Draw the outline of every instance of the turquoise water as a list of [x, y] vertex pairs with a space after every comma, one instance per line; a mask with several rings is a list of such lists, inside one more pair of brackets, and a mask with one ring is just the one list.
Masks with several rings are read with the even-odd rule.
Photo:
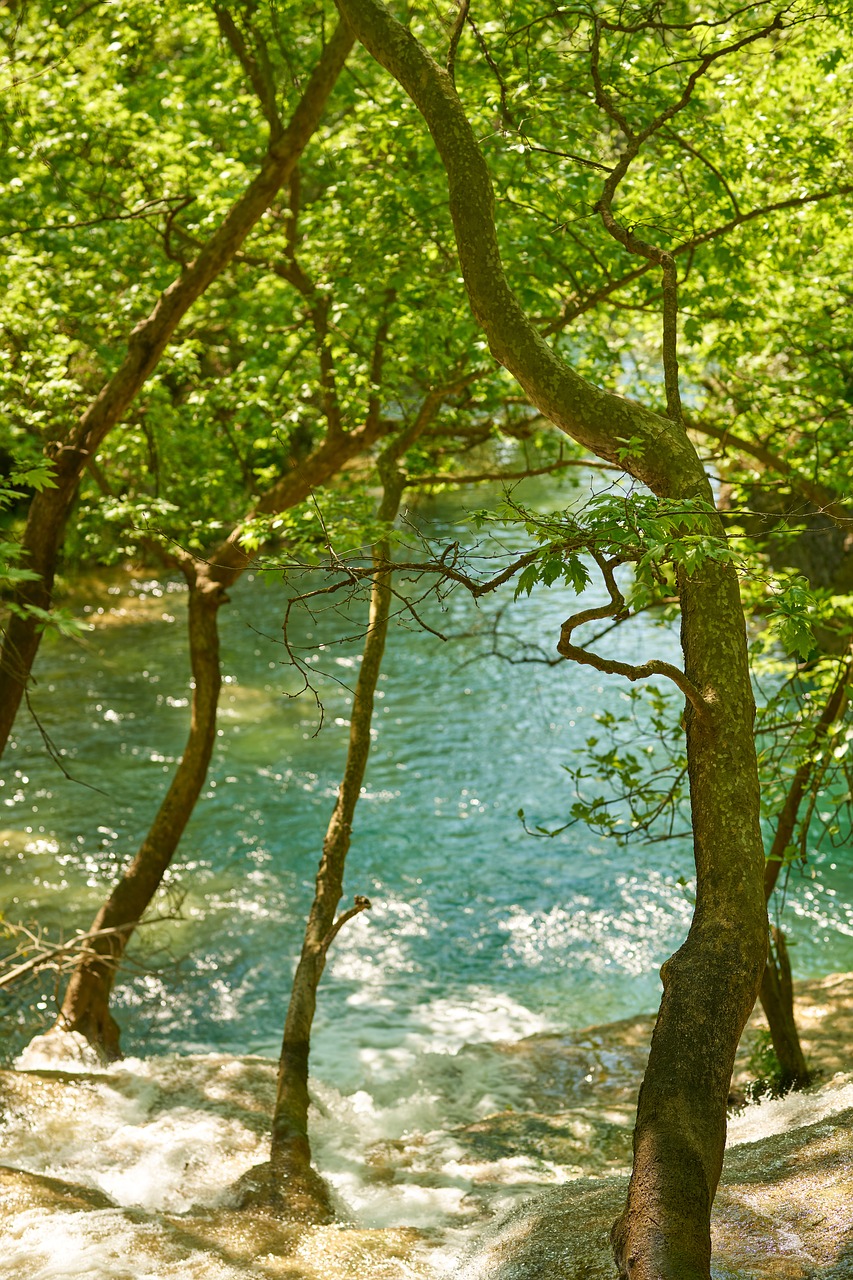
[[[532, 824], [559, 825], [575, 796], [563, 765], [577, 762], [597, 712], [629, 709], [625, 683], [576, 666], [511, 665], [489, 656], [482, 632], [443, 642], [402, 616], [391, 631], [375, 721], [376, 734], [348, 863], [345, 892], [368, 894], [374, 909], [347, 925], [334, 943], [320, 996], [312, 1065], [317, 1076], [345, 1091], [406, 1075], [425, 1052], [615, 1019], [658, 1004], [658, 966], [684, 936], [691, 916], [689, 843], [619, 847], [575, 826], [552, 840], [528, 837], [516, 815], [521, 807]], [[297, 685], [280, 643], [285, 587], [255, 574], [239, 582], [222, 614], [224, 678], [218, 744], [209, 779], [156, 909], [181, 917], [141, 931], [134, 965], [118, 983], [116, 1007], [126, 1052], [206, 1051], [275, 1055], [319, 854], [346, 750], [349, 689], [357, 674], [360, 605], [296, 619], [293, 635], [316, 670], [326, 718], [320, 734], [312, 696], [286, 697]], [[88, 925], [117, 867], [133, 855], [171, 775], [187, 729], [186, 595], [179, 584], [122, 577], [100, 603], [106, 613], [82, 643], [52, 639], [42, 647], [34, 702], [72, 780], [49, 759], [35, 725], [23, 721], [4, 767], [2, 854], [7, 919], [39, 920], [54, 930]], [[853, 868], [828, 854], [788, 895], [796, 977], [853, 967]], [[551, 587], [519, 602], [505, 623], [553, 653], [561, 621], [577, 607], [568, 591]], [[679, 657], [676, 633], [639, 619], [603, 643], [622, 658]], [[456, 590], [445, 603], [422, 606], [431, 624], [449, 636], [480, 628], [510, 596], [479, 606]], [[464, 498], [422, 506], [417, 517], [452, 535]], [[36, 1028], [27, 1020], [18, 1026], [12, 1048]], [[41, 1000], [45, 1019], [53, 1006], [52, 985]]]

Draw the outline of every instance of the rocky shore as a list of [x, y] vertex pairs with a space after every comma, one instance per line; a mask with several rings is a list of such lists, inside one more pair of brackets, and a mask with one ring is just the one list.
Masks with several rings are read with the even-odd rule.
[[[635, 1101], [653, 1018], [639, 1017], [566, 1035], [538, 1035], [513, 1043], [469, 1046], [442, 1061], [447, 1097], [458, 1081], [487, 1080], [499, 1100], [502, 1080], [510, 1083], [513, 1103], [490, 1109], [487, 1089], [473, 1121], [438, 1129], [412, 1123], [385, 1137], [352, 1124], [352, 1099], [320, 1096], [318, 1161], [342, 1196], [342, 1226], [310, 1230], [282, 1225], [258, 1213], [237, 1212], [228, 1203], [227, 1186], [263, 1153], [274, 1080], [274, 1063], [216, 1055], [123, 1064], [102, 1073], [57, 1064], [0, 1073], [0, 1185], [6, 1211], [0, 1233], [0, 1276], [5, 1280], [144, 1280], [413, 1280], [444, 1275], [473, 1280], [613, 1280], [607, 1237], [626, 1187]], [[853, 973], [797, 984], [797, 1013], [809, 1062], [821, 1073], [815, 1086], [802, 1093], [747, 1106], [732, 1116], [724, 1174], [714, 1211], [714, 1277], [721, 1280], [839, 1280], [853, 1274]], [[745, 1091], [763, 1024], [756, 1014], [744, 1036], [733, 1084]]]

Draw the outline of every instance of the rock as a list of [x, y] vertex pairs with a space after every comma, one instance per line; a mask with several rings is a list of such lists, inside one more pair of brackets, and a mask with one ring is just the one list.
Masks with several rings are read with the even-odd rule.
[[55, 1026], [45, 1033], [34, 1037], [16, 1060], [16, 1066], [21, 1070], [58, 1070], [66, 1072], [98, 1072], [103, 1068], [104, 1060], [98, 1052], [79, 1032], [61, 1030]]
[[268, 1161], [247, 1170], [232, 1187], [228, 1197], [235, 1208], [265, 1211], [281, 1221], [319, 1225], [333, 1223], [336, 1219], [330, 1188], [311, 1166], [292, 1165], [276, 1168]]
[[253, 1280], [399, 1280], [435, 1274], [426, 1259], [426, 1234], [406, 1227], [376, 1230], [284, 1223], [264, 1212], [216, 1208], [177, 1215], [148, 1214], [144, 1210], [117, 1207], [103, 1192], [22, 1170], [0, 1167], [0, 1197], [4, 1210], [4, 1234], [0, 1273], [11, 1280], [37, 1276], [86, 1280]]
[[[350, 1211], [337, 1201], [338, 1223], [313, 1226], [278, 1213], [263, 1166], [275, 1090], [275, 1062], [209, 1054], [128, 1062], [104, 1070], [73, 1049], [73, 1040], [33, 1044], [30, 1070], [0, 1072], [5, 1167], [0, 1169], [0, 1190], [6, 1211], [0, 1248], [3, 1276], [85, 1277], [89, 1280], [258, 1280], [436, 1280], [614, 1280], [608, 1232], [624, 1201], [636, 1098], [653, 1019], [640, 1017], [562, 1035], [538, 1035], [513, 1044], [473, 1045], [443, 1059], [441, 1097], [455, 1102], [444, 1124], [362, 1142], [361, 1130], [333, 1127], [335, 1142], [349, 1142], [343, 1177], [318, 1141], [320, 1167], [373, 1228], [349, 1226]], [[823, 1086], [743, 1108], [729, 1122], [729, 1148], [713, 1218], [714, 1280], [853, 1280], [853, 1076], [832, 1076], [848, 1068], [853, 1029], [853, 975], [837, 975], [797, 986], [797, 1010], [807, 1055], [822, 1072]], [[762, 1028], [758, 1013], [749, 1028], [732, 1087], [743, 1090], [751, 1041]], [[495, 1098], [495, 1110], [461, 1106], [453, 1082], [466, 1082], [471, 1099]], [[225, 1192], [239, 1180], [241, 1209]], [[317, 1201], [317, 1187], [305, 1186], [308, 1202]]]
[[[853, 1107], [803, 1127], [729, 1149], [712, 1219], [713, 1276], [721, 1280], [840, 1280], [853, 1277]], [[455, 1280], [613, 1280], [615, 1273], [609, 1249], [609, 1228], [624, 1202], [627, 1178], [580, 1179], [545, 1193], [515, 1210], [488, 1231], [464, 1262]]]
[[66, 1182], [61, 1179], [0, 1165], [0, 1195], [5, 1213], [10, 1214], [32, 1209], [75, 1211], [86, 1211], [115, 1208], [115, 1202], [99, 1189]]

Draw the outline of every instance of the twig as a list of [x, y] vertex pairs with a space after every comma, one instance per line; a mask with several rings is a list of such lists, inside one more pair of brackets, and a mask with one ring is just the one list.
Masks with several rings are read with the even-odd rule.
[[61, 751], [57, 746], [32, 705], [29, 689], [25, 686], [23, 695], [27, 709], [37, 728], [50, 758], [67, 780], [82, 786], [110, 799], [109, 793], [94, 785], [72, 775], [66, 768], [61, 758]]
[[561, 459], [542, 467], [515, 472], [485, 472], [473, 474], [456, 474], [411, 475], [406, 478], [406, 484], [409, 488], [448, 484], [460, 485], [487, 482], [515, 482], [556, 472], [571, 467], [587, 468], [591, 470], [612, 470], [622, 472], [622, 468], [615, 465], [589, 458], [575, 459]]
[[665, 676], [677, 686], [702, 717], [708, 714], [708, 704], [683, 671], [669, 663], [653, 659], [639, 666], [607, 659], [571, 643], [571, 636], [575, 629], [587, 622], [611, 617], [618, 620], [628, 616], [628, 611], [624, 598], [615, 581], [614, 569], [620, 562], [617, 558], [605, 559], [593, 550], [592, 554], [601, 571], [610, 596], [610, 604], [593, 609], [584, 610], [572, 616], [563, 624], [557, 650], [562, 656], [592, 667], [607, 674], [621, 674], [633, 682], [655, 675]]
[[283, 133], [283, 125], [277, 107], [274, 76], [267, 49], [258, 32], [249, 27], [255, 46], [254, 51], [250, 49], [243, 35], [227, 8], [221, 5], [214, 5], [214, 11], [221, 33], [230, 46], [251, 84], [269, 126], [271, 139], [276, 141]]
[[325, 957], [330, 945], [341, 929], [349, 920], [362, 912], [371, 908], [372, 904], [366, 896], [356, 895], [354, 899], [354, 905], [340, 915], [322, 941], [319, 947], [321, 955]]
[[[97, 939], [125, 934], [128, 928], [126, 924], [76, 934], [73, 938], [66, 942], [43, 950], [31, 959], [0, 975], [0, 990], [11, 985], [20, 978], [41, 968], [51, 967], [60, 957], [66, 958], [78, 951], [86, 950], [86, 944]], [[8, 922], [3, 922], [6, 930], [25, 933], [30, 940], [30, 945], [41, 947], [42, 943], [39, 935], [34, 934], [23, 925], [12, 925]], [[134, 927], [181, 917], [161, 916], [137, 922]], [[6, 963], [22, 952], [20, 946], [17, 951], [0, 963]], [[109, 957], [99, 956], [100, 963], [109, 963]], [[60, 963], [56, 968], [61, 969]]]

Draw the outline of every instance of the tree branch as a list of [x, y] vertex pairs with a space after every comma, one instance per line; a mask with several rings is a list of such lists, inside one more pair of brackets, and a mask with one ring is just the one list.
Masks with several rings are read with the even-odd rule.
[[[8, 987], [21, 978], [45, 968], [55, 967], [58, 960], [60, 970], [65, 960], [73, 958], [76, 953], [85, 951], [89, 942], [104, 938], [122, 935], [127, 932], [127, 926], [108, 927], [77, 934], [67, 942], [52, 947], [43, 945], [40, 934], [35, 934], [23, 926], [14, 926], [4, 921], [5, 928], [26, 933], [30, 946], [42, 948], [33, 958], [0, 975], [0, 990]], [[159, 915], [148, 920], [139, 922], [137, 926], [181, 918], [170, 915]], [[0, 962], [0, 967], [24, 952], [25, 943], [14, 953]], [[99, 956], [102, 962], [109, 963], [107, 956]]]
[[406, 486], [412, 488], [448, 484], [461, 485], [493, 481], [504, 482], [515, 482], [542, 475], [555, 473], [567, 468], [576, 467], [594, 468], [598, 470], [618, 470], [622, 473], [622, 468], [598, 460], [600, 459], [563, 459], [545, 466], [516, 472], [487, 472], [457, 475], [451, 474], [415, 475], [406, 477]]
[[853, 512], [838, 500], [837, 495], [830, 489], [796, 470], [786, 458], [761, 444], [737, 435], [727, 429], [699, 420], [691, 419], [687, 424], [689, 430], [718, 441], [725, 449], [729, 447], [756, 459], [767, 469], [789, 480], [792, 488], [840, 528], [849, 529], [853, 523]]
[[471, 0], [457, 0], [458, 10], [451, 33], [446, 63], [446, 68], [451, 80], [455, 85], [455, 59], [462, 32], [467, 18]]
[[[735, 52], [783, 27], [781, 11], [771, 23], [718, 50], [705, 54], [689, 77], [680, 96], [643, 128], [635, 132], [627, 120], [617, 109], [604, 89], [599, 70], [600, 32], [604, 19], [595, 19], [590, 61], [596, 103], [619, 127], [629, 142], [604, 184], [601, 195], [595, 206], [607, 231], [632, 254], [645, 258], [661, 266], [663, 291], [662, 358], [668, 417], [674, 422], [682, 424], [682, 410], [678, 379], [677, 340], [677, 272], [673, 255], [637, 237], [632, 228], [623, 226], [612, 213], [612, 202], [618, 187], [643, 144], [688, 104], [698, 81], [718, 59]], [[691, 246], [698, 242], [695, 236], [690, 241]]]
[[249, 49], [243, 34], [235, 22], [229, 10], [225, 6], [215, 5], [214, 11], [221, 33], [231, 47], [250, 82], [269, 126], [271, 141], [275, 141], [284, 130], [277, 107], [274, 78], [266, 46], [257, 34], [253, 32], [257, 48], [257, 56]]
[[354, 899], [354, 905], [339, 916], [320, 943], [318, 950], [324, 958], [332, 942], [345, 924], [352, 918], [366, 910], [371, 909], [372, 905], [368, 897], [361, 895], [356, 895]]
[[620, 562], [614, 558], [608, 560], [592, 550], [592, 554], [601, 571], [610, 597], [610, 604], [578, 612], [563, 623], [557, 649], [561, 656], [592, 667], [606, 674], [620, 674], [633, 682], [655, 675], [665, 676], [675, 684], [702, 717], [708, 714], [708, 705], [699, 691], [680, 669], [671, 664], [653, 659], [639, 666], [604, 658], [584, 648], [572, 644], [571, 637], [575, 629], [587, 622], [601, 620], [609, 617], [621, 622], [629, 613], [624, 598], [615, 581], [614, 569]]
[[767, 855], [764, 877], [765, 895], [769, 902], [784, 863], [785, 850], [791, 845], [802, 799], [816, 765], [818, 754], [831, 726], [842, 715], [848, 700], [848, 687], [853, 671], [853, 662], [848, 659], [841, 668], [829, 697], [814, 726], [813, 735], [806, 758], [796, 770], [779, 815], [773, 841]]
[[[485, 160], [450, 78], [404, 26], [396, 20], [380, 0], [337, 0], [339, 9], [370, 53], [401, 83], [425, 119], [445, 167], [459, 258], [472, 310], [486, 334], [493, 356], [515, 376], [533, 404], [560, 429], [607, 461], [620, 465], [663, 496], [709, 496], [710, 490], [694, 449], [680, 426], [616, 394], [604, 392], [591, 385], [553, 351], [529, 319], [509, 285], [504, 272], [494, 221], [494, 196]], [[626, 440], [637, 441], [637, 447], [626, 453]]]

